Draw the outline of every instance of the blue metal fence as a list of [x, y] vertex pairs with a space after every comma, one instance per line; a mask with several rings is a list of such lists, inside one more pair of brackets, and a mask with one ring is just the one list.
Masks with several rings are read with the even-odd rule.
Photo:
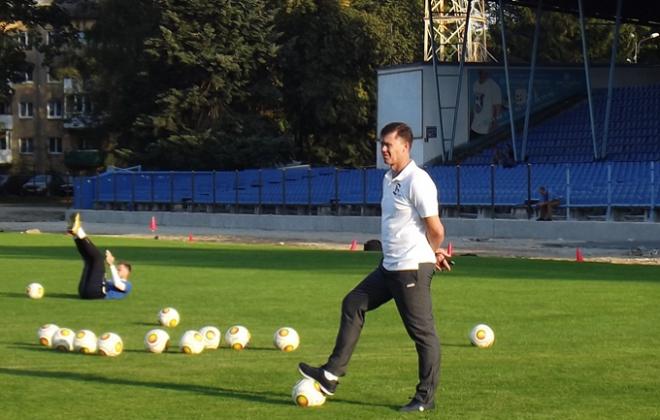
[[[92, 208], [97, 204], [150, 204], [269, 205], [321, 206], [330, 205], [380, 205], [384, 170], [322, 168], [269, 169], [261, 170], [191, 172], [108, 172], [95, 177], [82, 177], [74, 179], [74, 206], [79, 209]], [[438, 199], [443, 206], [511, 206], [522, 205], [530, 199], [538, 199], [537, 189], [543, 185], [567, 208], [594, 207], [621, 207], [656, 208], [660, 197], [660, 183], [656, 181], [658, 164], [654, 162], [599, 162], [587, 163], [519, 165], [510, 169], [489, 165], [438, 166], [426, 168], [438, 188]]]

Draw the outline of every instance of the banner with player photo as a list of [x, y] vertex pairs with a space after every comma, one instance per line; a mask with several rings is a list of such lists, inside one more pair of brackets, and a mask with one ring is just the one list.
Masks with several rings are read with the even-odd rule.
[[[517, 120], [524, 117], [526, 105], [529, 74], [529, 69], [510, 69], [510, 78], [512, 101], [507, 97], [505, 73], [503, 68], [478, 68], [468, 70], [470, 139], [475, 139], [490, 133], [505, 124], [509, 124], [509, 111], [513, 106], [514, 118]], [[572, 69], [560, 68], [542, 68], [535, 71], [534, 87], [531, 112], [533, 113], [572, 96], [586, 93], [584, 70], [576, 68]]]

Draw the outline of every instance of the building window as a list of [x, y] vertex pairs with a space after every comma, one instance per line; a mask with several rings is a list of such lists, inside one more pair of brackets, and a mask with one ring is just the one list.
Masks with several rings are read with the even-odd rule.
[[11, 132], [9, 131], [5, 131], [5, 133], [1, 135], [0, 136], [0, 150], [10, 150], [11, 148]]
[[9, 104], [2, 102], [0, 102], [0, 114], [8, 115], [11, 114], [11, 108]]
[[62, 143], [62, 138], [60, 137], [50, 137], [49, 140], [49, 153], [52, 154], [60, 154], [63, 152]]
[[78, 150], [97, 150], [97, 143], [93, 140], [88, 139], [90, 138], [80, 138], [78, 142]]
[[33, 71], [29, 70], [30, 71], [26, 71], [21, 74], [21, 82], [33, 82]]
[[47, 105], [47, 118], [51, 119], [55, 119], [62, 118], [62, 102], [59, 100], [52, 100], [54, 101], [49, 101]]
[[46, 75], [46, 79], [47, 83], [59, 83], [60, 81], [51, 73], [51, 69], [49, 67], [45, 67]]
[[30, 42], [29, 37], [29, 33], [26, 31], [20, 31], [18, 35], [18, 41], [21, 46], [25, 48], [29, 48], [29, 44]]
[[19, 145], [20, 153], [23, 154], [32, 154], [34, 151], [34, 143], [33, 138], [20, 138], [19, 141]]
[[76, 114], [85, 114], [91, 112], [91, 105], [89, 99], [87, 95], [73, 95], [73, 112]]
[[57, 35], [56, 32], [52, 31], [48, 31], [46, 35], [46, 44], [49, 45], [53, 44], [56, 40]]
[[33, 118], [34, 114], [34, 110], [33, 103], [31, 102], [20, 102], [19, 111], [19, 118]]

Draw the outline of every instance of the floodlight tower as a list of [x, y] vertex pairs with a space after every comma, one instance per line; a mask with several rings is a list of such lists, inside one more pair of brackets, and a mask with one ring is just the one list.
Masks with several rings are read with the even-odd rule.
[[[433, 56], [433, 43], [431, 37], [434, 37], [436, 51], [439, 61], [452, 62], [460, 61], [463, 37], [467, 36], [465, 61], [474, 62], [484, 62], [488, 61], [487, 42], [487, 19], [485, 5], [485, 0], [425, 0], [424, 31], [424, 61], [431, 61]], [[471, 1], [469, 25], [466, 31], [466, 17], [469, 3]], [[433, 15], [429, 15], [430, 9]]]

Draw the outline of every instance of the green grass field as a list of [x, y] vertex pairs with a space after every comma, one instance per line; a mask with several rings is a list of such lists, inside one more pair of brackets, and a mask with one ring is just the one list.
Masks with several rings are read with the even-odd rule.
[[[297, 362], [322, 363], [333, 347], [342, 296], [377, 264], [380, 255], [372, 253], [316, 250], [259, 245], [230, 245], [99, 237], [95, 242], [134, 264], [134, 293], [125, 301], [81, 301], [76, 294], [81, 264], [71, 239], [63, 235], [26, 235], [4, 233], [0, 235], [0, 332], [0, 419], [44, 418], [53, 419], [102, 418], [228, 418], [320, 418], [335, 419], [390, 418], [605, 419], [660, 419], [660, 267], [492, 258], [458, 257], [454, 272], [434, 277], [433, 290], [435, 316], [443, 347], [441, 386], [437, 395], [438, 408], [433, 412], [403, 416], [396, 411], [415, 392], [417, 357], [392, 302], [368, 314], [364, 332], [338, 393], [319, 409], [300, 409], [290, 399], [290, 389], [299, 378]], [[240, 352], [224, 348], [190, 357], [171, 350], [166, 354], [149, 354], [143, 350], [143, 335], [156, 324], [158, 309], [167, 306], [177, 307], [182, 317], [181, 325], [170, 331], [175, 346], [183, 331], [213, 324], [224, 330], [235, 323], [249, 327], [253, 338], [250, 349]], [[61, 353], [37, 345], [36, 330], [43, 323], [101, 332], [114, 331], [122, 336], [127, 350], [117, 358]], [[272, 336], [276, 328], [287, 325], [296, 328], [301, 336], [301, 347], [293, 353], [282, 353], [272, 348]], [[481, 321], [493, 326], [497, 339], [494, 347], [484, 351], [470, 346], [466, 336], [471, 327]], [[46, 296], [40, 300], [27, 299], [23, 288], [34, 280], [46, 286]]]

